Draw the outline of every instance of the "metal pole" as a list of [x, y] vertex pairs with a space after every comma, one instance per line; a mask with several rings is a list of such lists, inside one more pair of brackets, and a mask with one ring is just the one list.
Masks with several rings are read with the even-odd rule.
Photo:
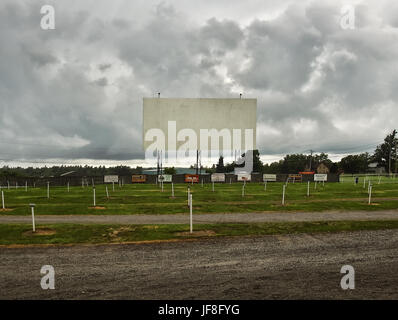
[[189, 201], [190, 213], [190, 233], [194, 232], [193, 231], [193, 226], [192, 211], [192, 196], [190, 193], [189, 197]]
[[2, 208], [4, 211], [5, 207], [4, 192], [5, 191], [1, 191], [2, 197]]
[[243, 183], [242, 188], [242, 197], [244, 197], [245, 191], [244, 193], [245, 189], [245, 185]]
[[27, 181], [25, 181], [25, 190], [27, 193], [27, 187], [28, 189], [27, 185]]
[[212, 190], [214, 193], [214, 180], [212, 183]]
[[369, 194], [369, 199], [368, 203], [370, 206], [371, 202], [372, 190], [372, 185], [370, 185]]
[[67, 184], [67, 190], [69, 194], [70, 190], [69, 180]]
[[283, 189], [282, 202], [283, 207], [285, 204], [285, 193], [286, 185], [283, 185]]
[[112, 183], [113, 191], [114, 193], [114, 180]]
[[189, 186], [187, 190], [188, 198], [188, 207], [190, 204], [190, 190]]
[[308, 181], [307, 184], [307, 197], [311, 196], [310, 195], [310, 181]]
[[106, 185], [106, 191], [107, 199], [109, 199], [109, 195], [108, 188]]
[[172, 198], [174, 198], [174, 185], [172, 181]]
[[32, 218], [32, 222], [33, 232], [37, 231], [35, 229], [35, 222], [34, 209], [35, 205], [34, 204], [30, 204], [31, 208]]
[[96, 194], [95, 187], [93, 187], [93, 205], [95, 208], [96, 204]]
[[49, 200], [50, 196], [50, 191], [49, 186], [49, 182], [47, 182], [47, 197]]
[[267, 189], [267, 179], [264, 183], [264, 191], [268, 190]]

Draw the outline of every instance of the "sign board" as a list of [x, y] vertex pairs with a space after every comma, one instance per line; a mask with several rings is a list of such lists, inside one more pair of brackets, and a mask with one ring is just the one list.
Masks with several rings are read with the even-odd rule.
[[267, 181], [276, 182], [277, 180], [277, 175], [275, 174], [264, 174], [263, 177], [263, 181]]
[[237, 181], [251, 181], [251, 174], [248, 174], [241, 173], [237, 174]]
[[104, 178], [104, 183], [118, 183], [119, 179], [118, 175], [105, 175]]
[[199, 181], [199, 175], [193, 174], [185, 174], [185, 182], [190, 182], [190, 184], [193, 180], [193, 183], [198, 183]]
[[223, 173], [213, 173], [211, 176], [211, 181], [214, 182], [225, 182], [225, 174]]
[[164, 175], [159, 175], [158, 177], [158, 181], [168, 182], [171, 183], [172, 181], [172, 175], [168, 174], [162, 174]]
[[146, 175], [132, 175], [132, 183], [142, 183], [146, 181]]
[[314, 174], [314, 181], [321, 182], [325, 181], [326, 183], [327, 179], [327, 174]]

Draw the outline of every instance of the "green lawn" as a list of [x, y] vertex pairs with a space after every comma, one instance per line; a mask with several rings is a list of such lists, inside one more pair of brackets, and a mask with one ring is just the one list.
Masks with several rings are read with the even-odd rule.
[[195, 213], [240, 212], [285, 211], [359, 210], [398, 209], [398, 179], [388, 179], [388, 183], [383, 179], [379, 185], [376, 176], [373, 185], [373, 205], [368, 205], [367, 184], [364, 189], [362, 181], [356, 186], [352, 181], [352, 177], [345, 177], [344, 183], [328, 183], [324, 186], [319, 183], [316, 190], [313, 182], [310, 187], [310, 197], [306, 197], [307, 183], [290, 183], [286, 190], [286, 206], [281, 206], [282, 192], [282, 183], [268, 183], [266, 192], [262, 183], [246, 183], [245, 197], [242, 197], [242, 183], [228, 184], [215, 184], [215, 192], [212, 192], [211, 184], [200, 185], [180, 184], [174, 184], [175, 198], [171, 198], [171, 184], [164, 184], [164, 193], [160, 190], [159, 186], [147, 184], [135, 184], [125, 185], [121, 188], [116, 185], [113, 193], [112, 185], [108, 185], [110, 199], [106, 198], [105, 185], [96, 185], [97, 205], [104, 209], [96, 209], [90, 208], [93, 204], [93, 189], [89, 187], [71, 187], [69, 194], [66, 187], [51, 187], [50, 199], [47, 199], [46, 187], [38, 188], [29, 188], [26, 192], [24, 187], [16, 189], [4, 189], [6, 207], [12, 211], [0, 211], [1, 215], [30, 215], [29, 203], [36, 203], [35, 213], [39, 215], [53, 214], [57, 215], [76, 214], [164, 214], [187, 213], [187, 187], [190, 187], [193, 195], [193, 209]]
[[133, 241], [163, 240], [211, 237], [236, 236], [252, 236], [299, 233], [337, 232], [346, 231], [393, 229], [398, 228], [398, 221], [335, 221], [331, 222], [295, 222], [273, 223], [239, 224], [220, 224], [194, 225], [194, 235], [189, 235], [189, 225], [92, 225], [68, 224], [42, 225], [38, 226], [36, 235], [31, 232], [31, 226], [26, 224], [4, 224], [0, 225], [0, 245], [25, 244], [56, 244], [101, 243], [117, 243]]

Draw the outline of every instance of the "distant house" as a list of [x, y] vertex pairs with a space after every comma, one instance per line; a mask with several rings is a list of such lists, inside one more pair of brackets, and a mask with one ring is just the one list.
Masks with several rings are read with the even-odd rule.
[[323, 163], [321, 163], [317, 166], [316, 171], [319, 174], [328, 174], [330, 173], [330, 169]]
[[385, 173], [385, 167], [381, 166], [376, 162], [372, 163], [371, 162], [368, 166], [367, 172], [370, 173], [378, 174], [382, 174]]

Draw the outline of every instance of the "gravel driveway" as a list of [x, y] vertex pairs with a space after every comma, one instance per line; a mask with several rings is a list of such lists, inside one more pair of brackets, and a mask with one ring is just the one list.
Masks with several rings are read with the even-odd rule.
[[[350, 299], [354, 298], [379, 299], [398, 299], [398, 230], [346, 232], [328, 234], [311, 234], [246, 237], [201, 240], [190, 242], [170, 242], [146, 244], [73, 246], [22, 248], [0, 248], [0, 299], [194, 299]], [[356, 290], [344, 290], [340, 289], [340, 268], [347, 263], [355, 268]], [[55, 290], [42, 290], [40, 286], [40, 267], [47, 264], [55, 267]]]

